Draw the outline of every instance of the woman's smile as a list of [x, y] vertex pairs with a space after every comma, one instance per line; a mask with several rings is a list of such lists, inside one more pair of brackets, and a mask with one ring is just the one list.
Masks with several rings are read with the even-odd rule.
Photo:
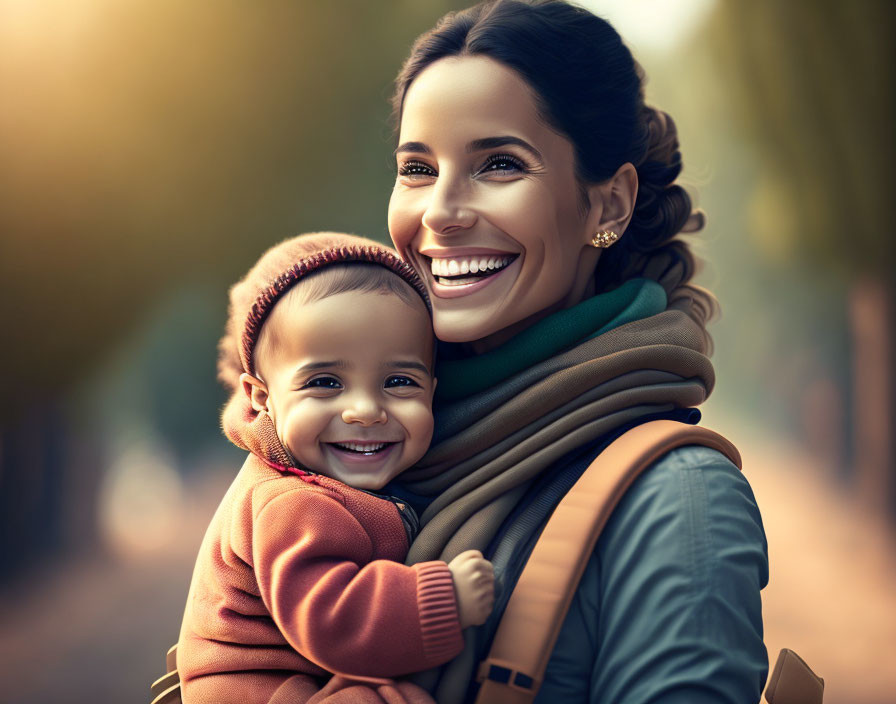
[[428, 273], [431, 279], [430, 286], [433, 295], [442, 298], [449, 298], [467, 295], [487, 286], [503, 274], [509, 276], [515, 272], [519, 273], [519, 267], [512, 266], [520, 257], [519, 253], [503, 252], [492, 250], [429, 249], [426, 253], [420, 252], [422, 262], [421, 270]]

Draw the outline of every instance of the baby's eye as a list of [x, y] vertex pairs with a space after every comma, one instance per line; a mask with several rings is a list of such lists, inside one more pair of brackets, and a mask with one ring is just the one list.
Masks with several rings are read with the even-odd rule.
[[306, 383], [303, 388], [335, 389], [341, 389], [342, 385], [340, 381], [334, 377], [330, 376], [321, 376], [313, 378]]
[[398, 170], [398, 175], [403, 177], [412, 179], [417, 178], [426, 178], [436, 176], [435, 170], [427, 164], [421, 161], [415, 160], [409, 160], [399, 165]]
[[495, 154], [488, 157], [484, 165], [480, 170], [480, 173], [487, 173], [508, 174], [526, 171], [526, 165], [519, 159], [509, 154]]
[[420, 385], [412, 378], [402, 375], [392, 375], [386, 379], [384, 386], [385, 388], [408, 387], [419, 387]]

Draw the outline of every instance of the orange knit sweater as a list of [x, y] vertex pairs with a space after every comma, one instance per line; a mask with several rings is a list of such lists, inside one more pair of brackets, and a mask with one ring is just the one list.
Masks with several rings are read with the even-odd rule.
[[313, 678], [333, 673], [351, 676], [390, 678], [440, 665], [460, 653], [463, 644], [451, 574], [445, 563], [436, 561], [407, 566], [401, 564], [409, 545], [396, 504], [330, 479], [285, 468], [250, 454], [212, 519], [197, 558], [176, 655], [185, 704], [266, 703], [287, 679], [308, 675], [308, 692], [317, 688]]

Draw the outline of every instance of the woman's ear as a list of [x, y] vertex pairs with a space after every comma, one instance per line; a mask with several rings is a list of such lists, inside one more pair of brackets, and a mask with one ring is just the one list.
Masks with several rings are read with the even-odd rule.
[[589, 232], [596, 232], [608, 230], [621, 235], [627, 227], [633, 214], [638, 191], [638, 177], [636, 167], [630, 163], [625, 163], [606, 181], [588, 187], [588, 194], [592, 206], [589, 217]]
[[248, 373], [242, 373], [239, 378], [241, 386], [249, 399], [253, 409], [258, 412], [269, 411], [268, 405], [269, 393], [266, 384], [260, 379]]

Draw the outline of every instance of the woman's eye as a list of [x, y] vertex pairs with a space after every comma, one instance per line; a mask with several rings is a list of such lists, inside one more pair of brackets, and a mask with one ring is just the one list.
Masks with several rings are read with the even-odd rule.
[[414, 160], [410, 160], [399, 165], [398, 170], [398, 175], [403, 177], [410, 178], [432, 177], [436, 175], [434, 169], [423, 162]]
[[394, 375], [387, 378], [384, 385], [385, 388], [408, 387], [419, 387], [420, 385], [416, 381], [409, 377], [401, 375]]
[[488, 158], [479, 173], [496, 173], [500, 174], [521, 172], [526, 170], [525, 164], [519, 159], [511, 155], [505, 154], [498, 154], [487, 157]]
[[303, 388], [332, 389], [340, 389], [343, 387], [337, 378], [329, 376], [323, 376], [321, 377], [316, 377], [308, 381]]

